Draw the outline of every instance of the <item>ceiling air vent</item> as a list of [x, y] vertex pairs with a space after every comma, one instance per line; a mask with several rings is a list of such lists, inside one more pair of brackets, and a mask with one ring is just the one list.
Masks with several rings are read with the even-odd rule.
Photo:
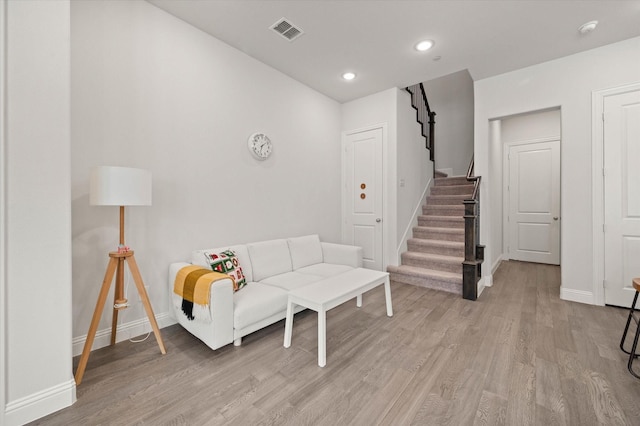
[[285, 18], [280, 18], [277, 22], [273, 24], [270, 28], [283, 37], [288, 40], [292, 41], [301, 36], [304, 32], [301, 28], [297, 27]]

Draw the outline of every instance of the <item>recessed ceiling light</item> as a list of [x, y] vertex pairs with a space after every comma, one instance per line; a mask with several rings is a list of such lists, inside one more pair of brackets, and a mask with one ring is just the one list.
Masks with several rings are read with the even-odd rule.
[[419, 51], [426, 51], [433, 47], [434, 45], [434, 41], [430, 40], [425, 40], [416, 44], [415, 48]]
[[586, 34], [592, 32], [596, 27], [598, 23], [599, 22], [595, 20], [586, 23], [582, 25], [578, 28], [578, 31], [582, 34]]
[[356, 76], [356, 74], [352, 72], [345, 72], [342, 76], [343, 79], [348, 81], [353, 80]]

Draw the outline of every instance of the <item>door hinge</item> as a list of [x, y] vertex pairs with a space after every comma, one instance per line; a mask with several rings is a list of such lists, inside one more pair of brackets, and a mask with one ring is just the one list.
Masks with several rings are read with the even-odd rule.
[[603, 111], [602, 116], [602, 120], [604, 123], [605, 119], [605, 114]]
[[607, 225], [603, 224], [603, 233], [606, 233], [606, 226]]
[[606, 169], [604, 168], [602, 168], [602, 175], [603, 177], [606, 176]]
[[603, 287], [604, 288], [606, 288], [607, 284], [607, 281], [605, 280], [602, 281]]

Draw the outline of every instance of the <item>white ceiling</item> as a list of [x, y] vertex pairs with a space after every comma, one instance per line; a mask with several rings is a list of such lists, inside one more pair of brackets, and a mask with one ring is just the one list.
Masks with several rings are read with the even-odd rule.
[[[401, 87], [467, 69], [475, 80], [499, 74], [640, 35], [640, 0], [485, 0], [377, 0], [148, 0], [149, 2], [314, 89], [340, 102], [352, 100], [393, 87]], [[294, 42], [289, 42], [268, 28], [282, 17], [303, 29], [305, 33]], [[417, 52], [412, 46], [423, 38], [435, 40], [435, 47], [424, 53]], [[591, 19], [600, 22], [595, 32], [584, 35], [579, 34], [578, 27]], [[358, 77], [349, 83], [341, 80], [341, 74], [348, 70], [356, 72]]]

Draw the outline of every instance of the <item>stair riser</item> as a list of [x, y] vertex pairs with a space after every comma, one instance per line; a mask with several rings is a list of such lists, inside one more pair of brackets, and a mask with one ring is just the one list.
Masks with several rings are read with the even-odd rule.
[[402, 258], [402, 265], [413, 266], [421, 268], [447, 272], [457, 273], [462, 274], [462, 262], [456, 262], [456, 263], [444, 261], [430, 259], [428, 260], [415, 258], [410, 256], [403, 253]]
[[449, 256], [464, 257], [464, 247], [457, 248], [449, 247], [445, 247], [429, 245], [423, 245], [415, 243], [408, 241], [408, 250], [410, 251], [422, 253], [439, 254]]
[[440, 219], [435, 219], [429, 216], [418, 216], [418, 225], [428, 227], [452, 228], [459, 229], [464, 229], [464, 219], [456, 217], [452, 217], [452, 220]]
[[466, 176], [462, 177], [456, 177], [440, 178], [436, 178], [434, 181], [435, 186], [442, 186], [463, 185], [467, 185], [470, 183], [469, 182], [466, 178]]
[[463, 201], [470, 197], [466, 195], [458, 195], [456, 196], [441, 197], [427, 196], [427, 205], [444, 205], [457, 206], [461, 205], [464, 207]]
[[396, 273], [390, 273], [390, 281], [401, 283], [439, 290], [461, 295], [462, 293], [462, 282], [458, 283], [445, 282], [428, 278], [424, 278]]
[[430, 195], [467, 195], [470, 199], [470, 197], [473, 192], [473, 186], [465, 185], [455, 185], [451, 186], [435, 186], [431, 187]]
[[464, 233], [448, 233], [430, 230], [423, 230], [418, 228], [413, 228], [413, 238], [436, 240], [449, 241], [460, 242], [464, 242]]
[[447, 206], [446, 208], [442, 208], [436, 207], [432, 205], [423, 205], [422, 210], [424, 215], [452, 216], [458, 217], [462, 217], [464, 214], [464, 205], [456, 206]]

